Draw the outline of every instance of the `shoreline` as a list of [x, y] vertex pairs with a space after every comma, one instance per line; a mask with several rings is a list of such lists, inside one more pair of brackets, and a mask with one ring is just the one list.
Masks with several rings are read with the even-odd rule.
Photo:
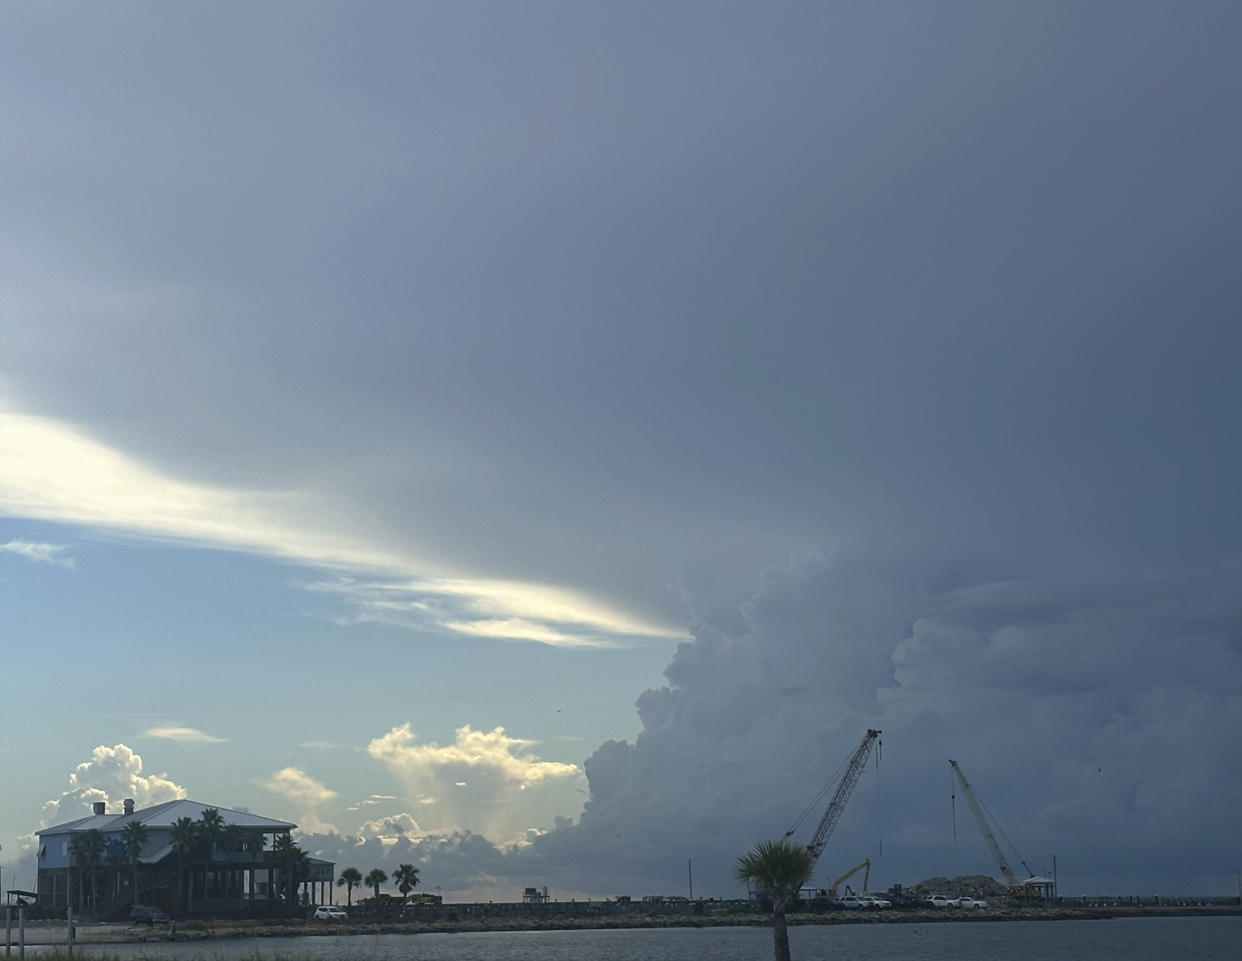
[[[498, 917], [432, 921], [389, 919], [330, 922], [297, 919], [286, 922], [226, 921], [181, 921], [170, 927], [147, 928], [121, 923], [78, 924], [74, 943], [79, 947], [114, 944], [183, 942], [281, 937], [372, 936], [379, 934], [412, 934], [567, 930], [771, 926], [771, 915], [754, 913], [719, 914], [631, 914], [608, 916]], [[790, 926], [852, 924], [948, 923], [997, 923], [1011, 921], [1059, 921], [1149, 917], [1209, 917], [1242, 916], [1242, 906], [1212, 907], [1140, 907], [989, 909], [967, 912], [930, 909], [853, 912], [798, 913], [787, 916]], [[60, 923], [26, 924], [26, 945], [65, 945], [65, 925]], [[11, 932], [16, 946], [17, 929]]]

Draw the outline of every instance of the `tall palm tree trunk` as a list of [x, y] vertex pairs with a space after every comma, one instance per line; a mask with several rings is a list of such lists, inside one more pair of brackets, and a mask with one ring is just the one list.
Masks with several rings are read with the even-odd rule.
[[774, 957], [775, 961], [791, 961], [790, 948], [784, 899], [774, 902], [773, 917], [773, 937]]

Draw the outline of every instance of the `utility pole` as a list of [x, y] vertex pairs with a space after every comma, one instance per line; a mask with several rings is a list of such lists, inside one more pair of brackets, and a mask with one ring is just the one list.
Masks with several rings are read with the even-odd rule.
[[693, 886], [692, 863], [692, 859], [688, 859], [689, 896], [689, 900], [693, 901]]

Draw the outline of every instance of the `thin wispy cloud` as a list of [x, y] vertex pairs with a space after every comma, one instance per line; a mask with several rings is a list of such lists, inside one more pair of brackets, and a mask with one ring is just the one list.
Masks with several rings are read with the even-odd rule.
[[348, 811], [357, 811], [364, 807], [376, 806], [383, 803], [399, 799], [394, 795], [388, 795], [372, 794], [366, 799], [354, 803], [347, 808]]
[[0, 546], [0, 550], [17, 555], [33, 562], [53, 565], [72, 570], [75, 566], [74, 558], [62, 555], [68, 549], [64, 546], [43, 542], [34, 542], [14, 539]]
[[[304, 565], [347, 572], [351, 575], [302, 585], [309, 590], [336, 595], [352, 613], [342, 623], [370, 621], [461, 635], [531, 641], [557, 646], [596, 647], [646, 638], [683, 637], [681, 631], [637, 618], [582, 595], [553, 586], [508, 580], [428, 577], [436, 562], [379, 548], [305, 519], [333, 516], [322, 501], [308, 491], [252, 491], [197, 484], [169, 476], [52, 419], [9, 411], [0, 412], [0, 514], [92, 526], [129, 536], [257, 553]], [[14, 541], [5, 548], [38, 561], [55, 563], [59, 547]]]
[[181, 725], [168, 725], [149, 728], [144, 731], [144, 736], [182, 742], [215, 743], [225, 743], [226, 739], [215, 736], [195, 728]]
[[560, 647], [611, 647], [641, 643], [643, 639], [683, 638], [684, 632], [642, 620], [578, 594], [551, 586], [498, 580], [440, 579], [388, 580], [342, 577], [303, 583], [305, 590], [336, 596], [350, 609], [350, 615], [337, 620], [342, 623], [374, 623], [504, 640], [531, 641]]

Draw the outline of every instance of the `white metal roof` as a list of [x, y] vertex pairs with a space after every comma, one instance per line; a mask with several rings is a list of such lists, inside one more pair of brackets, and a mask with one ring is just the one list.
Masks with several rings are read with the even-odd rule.
[[140, 822], [149, 828], [170, 828], [175, 821], [183, 817], [198, 821], [205, 810], [214, 807], [221, 815], [225, 823], [242, 828], [255, 828], [275, 832], [295, 829], [297, 825], [293, 823], [264, 817], [245, 812], [186, 799], [178, 799], [135, 811], [131, 814], [92, 815], [41, 829], [35, 833], [40, 836], [46, 835], [70, 833], [95, 829], [106, 832], [120, 830], [131, 820]]

